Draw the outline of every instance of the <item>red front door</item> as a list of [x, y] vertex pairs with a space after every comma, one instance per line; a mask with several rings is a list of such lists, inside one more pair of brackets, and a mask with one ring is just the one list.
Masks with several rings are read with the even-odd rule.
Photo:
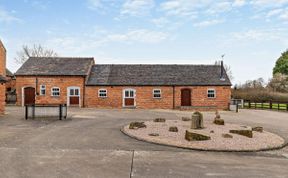
[[35, 88], [29, 87], [28, 87], [24, 89], [24, 105], [28, 105], [35, 104]]

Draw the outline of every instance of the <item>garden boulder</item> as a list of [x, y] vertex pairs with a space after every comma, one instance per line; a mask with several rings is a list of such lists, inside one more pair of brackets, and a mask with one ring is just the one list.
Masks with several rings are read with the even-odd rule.
[[209, 140], [212, 139], [208, 136], [201, 134], [196, 133], [194, 132], [190, 132], [187, 130], [186, 129], [185, 138], [187, 141], [202, 141]]

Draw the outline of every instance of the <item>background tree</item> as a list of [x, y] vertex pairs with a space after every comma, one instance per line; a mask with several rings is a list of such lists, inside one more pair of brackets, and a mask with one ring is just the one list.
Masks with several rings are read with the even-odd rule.
[[279, 60], [276, 61], [275, 67], [273, 69], [273, 75], [277, 74], [278, 73], [288, 75], [288, 48], [286, 51], [282, 53], [281, 57], [277, 59]]
[[[224, 68], [231, 82], [232, 80], [233, 82], [234, 76], [233, 78], [232, 70], [230, 66], [226, 64], [224, 64]], [[221, 60], [216, 60], [215, 63], [215, 65], [221, 65]]]
[[280, 73], [276, 73], [273, 77], [269, 82], [267, 88], [274, 92], [276, 92], [287, 93], [288, 91], [288, 76]]
[[23, 45], [21, 51], [18, 51], [17, 53], [17, 57], [15, 59], [16, 62], [20, 64], [22, 64], [30, 57], [56, 57], [58, 56], [56, 52], [53, 51], [55, 50], [50, 49], [46, 49], [46, 48], [39, 44], [35, 44], [31, 47], [30, 47], [27, 45]]

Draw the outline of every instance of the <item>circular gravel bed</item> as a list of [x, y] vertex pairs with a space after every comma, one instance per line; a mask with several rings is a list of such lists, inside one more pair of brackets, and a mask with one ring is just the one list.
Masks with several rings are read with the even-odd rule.
[[[222, 151], [258, 151], [274, 149], [279, 148], [284, 144], [284, 139], [277, 135], [266, 131], [260, 132], [253, 131], [253, 138], [249, 138], [241, 135], [229, 133], [229, 130], [240, 130], [251, 129], [251, 127], [246, 126], [242, 126], [234, 124], [225, 123], [225, 125], [216, 125], [208, 121], [204, 121], [204, 129], [190, 129], [191, 121], [170, 120], [166, 120], [166, 122], [158, 122], [148, 121], [143, 123], [148, 127], [145, 128], [129, 129], [129, 125], [124, 127], [122, 130], [124, 133], [130, 136], [139, 140], [160, 144], [193, 149], [201, 150]], [[186, 130], [197, 133], [206, 135], [211, 137], [211, 140], [201, 141], [189, 141], [185, 140], [185, 134]], [[178, 127], [178, 132], [169, 132], [169, 127], [174, 126]], [[232, 135], [233, 138], [224, 138], [222, 134], [227, 134]]]

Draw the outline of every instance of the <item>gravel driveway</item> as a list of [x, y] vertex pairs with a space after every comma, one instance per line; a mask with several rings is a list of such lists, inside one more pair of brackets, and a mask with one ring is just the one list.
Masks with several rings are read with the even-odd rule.
[[[163, 110], [114, 110], [69, 108], [69, 119], [61, 121], [55, 119], [35, 120], [24, 120], [23, 107], [7, 107], [7, 115], [0, 117], [0, 173], [1, 177], [115, 177], [205, 177], [288, 177], [288, 151], [287, 147], [281, 150], [267, 152], [249, 153], [232, 153], [200, 152], [150, 144], [131, 139], [119, 131], [121, 127], [135, 120], [150, 120], [156, 117], [164, 117], [168, 120], [192, 115], [190, 112]], [[240, 113], [224, 112], [220, 114], [226, 122], [256, 126], [263, 126], [266, 130], [276, 133], [281, 136], [288, 142], [288, 113], [253, 110], [241, 110]], [[204, 117], [213, 117], [215, 113], [205, 113]]]

